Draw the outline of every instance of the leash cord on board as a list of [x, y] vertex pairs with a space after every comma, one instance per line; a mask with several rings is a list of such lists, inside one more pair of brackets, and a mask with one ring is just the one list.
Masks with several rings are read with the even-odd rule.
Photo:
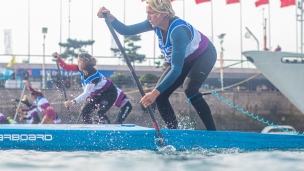
[[269, 126], [271, 126], [277, 129], [287, 133], [290, 133], [302, 136], [304, 135], [304, 131], [303, 133], [298, 132], [300, 131], [295, 132], [294, 130], [289, 131], [289, 129], [285, 128], [273, 123], [269, 123], [269, 121], [264, 119], [265, 118], [259, 118], [259, 116], [255, 115], [254, 114], [254, 113], [249, 114], [248, 110], [245, 111], [244, 108], [240, 108], [237, 104], [235, 105], [234, 106], [233, 102], [229, 102], [228, 99], [224, 99], [223, 96], [219, 96], [217, 92], [214, 90], [212, 93], [214, 96], [223, 102], [235, 109], [242, 112], [242, 114], [244, 114], [255, 119], [260, 122]]

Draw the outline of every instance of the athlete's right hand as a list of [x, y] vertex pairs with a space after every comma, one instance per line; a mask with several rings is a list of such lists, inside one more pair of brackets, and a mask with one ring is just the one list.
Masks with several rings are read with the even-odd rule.
[[26, 86], [30, 86], [30, 81], [28, 80], [25, 82]]
[[100, 18], [104, 18], [104, 15], [102, 14], [106, 13], [108, 18], [110, 22], [113, 22], [115, 19], [115, 17], [111, 14], [109, 10], [103, 6], [103, 7], [100, 8], [97, 14], [98, 17]]
[[72, 101], [65, 101], [64, 103], [65, 107], [72, 107], [73, 105]]

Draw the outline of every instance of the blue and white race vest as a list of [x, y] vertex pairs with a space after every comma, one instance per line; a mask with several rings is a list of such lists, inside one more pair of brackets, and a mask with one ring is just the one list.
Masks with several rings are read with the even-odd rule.
[[[29, 119], [26, 120], [26, 124], [33, 124], [34, 119], [35, 115], [38, 115], [38, 111], [37, 108], [33, 108], [32, 110], [27, 111], [27, 118]], [[26, 108], [28, 108], [27, 106]]]
[[[208, 38], [198, 31], [191, 25], [185, 21], [181, 19], [177, 19], [173, 21], [169, 27], [167, 35], [167, 37], [163, 37], [161, 33], [161, 29], [158, 27], [156, 27], [155, 31], [158, 37], [159, 46], [160, 50], [164, 56], [165, 60], [166, 63], [170, 65], [171, 64], [172, 50], [171, 33], [178, 27], [183, 26], [188, 27], [191, 33], [191, 39], [187, 46], [185, 55], [184, 57], [186, 62], [194, 59], [201, 53], [206, 49], [209, 42]], [[163, 40], [165, 39], [166, 44], [162, 43], [164, 42]]]
[[50, 107], [50, 104], [46, 98], [44, 97], [36, 97], [35, 106], [36, 106], [38, 110], [42, 112], [42, 114], [45, 114], [45, 110], [49, 105]]
[[100, 78], [99, 82], [95, 84], [93, 91], [93, 93], [91, 93], [91, 97], [92, 96], [100, 92], [100, 91], [104, 91], [107, 87], [108, 88], [111, 83], [112, 82], [105, 77], [98, 71], [96, 71], [96, 73], [90, 76], [86, 79], [84, 79], [84, 72], [80, 72], [81, 74], [81, 79], [83, 88], [93, 80], [97, 78]]

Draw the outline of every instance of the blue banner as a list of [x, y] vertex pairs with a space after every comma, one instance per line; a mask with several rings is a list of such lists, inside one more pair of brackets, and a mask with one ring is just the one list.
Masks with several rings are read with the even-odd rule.
[[[0, 70], [0, 81], [11, 79], [13, 79], [10, 77], [15, 77], [13, 78], [14, 80], [17, 75], [17, 79], [23, 78], [24, 72], [26, 70], [28, 71], [29, 75], [29, 77], [37, 77], [42, 76], [42, 69], [30, 69], [20, 68], [17, 70], [17, 74], [16, 76], [14, 71], [15, 70], [11, 69], [4, 68]], [[61, 70], [62, 77], [63, 76], [71, 76], [80, 75], [80, 72], [75, 72], [63, 70]], [[108, 78], [117, 71], [113, 70], [97, 70], [100, 72], [106, 77]], [[51, 75], [53, 77], [55, 77], [57, 75], [58, 71], [57, 69], [45, 69], [45, 74], [46, 76], [49, 71]]]

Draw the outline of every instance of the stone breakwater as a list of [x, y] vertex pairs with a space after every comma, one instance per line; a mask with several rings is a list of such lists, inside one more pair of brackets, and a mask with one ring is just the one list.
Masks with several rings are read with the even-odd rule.
[[[282, 125], [290, 125], [294, 127], [299, 131], [304, 131], [304, 124], [300, 124], [304, 122], [304, 116], [281, 92], [230, 92], [220, 92], [219, 95], [236, 105], [237, 105], [245, 110], [267, 120], [271, 123]], [[260, 132], [266, 125], [252, 118], [233, 108], [210, 94], [205, 96], [204, 97], [211, 109], [216, 126], [218, 130], [249, 131], [256, 132]], [[179, 123], [179, 129], [205, 129], [204, 125], [201, 121], [193, 107], [188, 102], [184, 94], [182, 89], [178, 89], [170, 98], [171, 103], [176, 113]], [[141, 96], [137, 89], [123, 89], [129, 98], [133, 106], [133, 110], [124, 123], [134, 123], [138, 125], [152, 127], [151, 119], [149, 115], [139, 103]], [[22, 91], [21, 89], [0, 89], [1, 98], [0, 103], [0, 112], [13, 118], [15, 113], [15, 108], [18, 104], [10, 101], [11, 99], [20, 98]], [[62, 119], [64, 123], [68, 123], [68, 112], [62, 103], [66, 100], [63, 95], [62, 89], [41, 90], [42, 91]], [[82, 103], [71, 108], [71, 113], [72, 123], [75, 123], [79, 115]], [[82, 93], [82, 89], [67, 89], [66, 92], [68, 99], [72, 99]], [[113, 123], [114, 121], [119, 110], [120, 109], [114, 106], [107, 113]], [[165, 128], [165, 125], [157, 110], [154, 110], [154, 114], [160, 127]], [[97, 119], [97, 113], [95, 112], [91, 115]], [[25, 95], [29, 96], [29, 91], [25, 90]], [[79, 123], [82, 123], [81, 118]], [[201, 92], [206, 91], [202, 89]]]

